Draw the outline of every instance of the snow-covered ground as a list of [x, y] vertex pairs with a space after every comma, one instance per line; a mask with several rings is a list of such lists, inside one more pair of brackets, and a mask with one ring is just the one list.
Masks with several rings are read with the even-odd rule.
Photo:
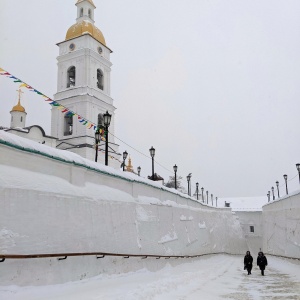
[[[85, 280], [58, 285], [33, 287], [0, 286], [0, 300], [69, 300], [114, 300], [141, 300], [153, 299], [160, 300], [195, 300], [203, 299], [207, 300], [226, 299], [251, 300], [278, 299], [300, 299], [300, 262], [271, 257], [267, 257], [269, 262], [264, 277], [260, 275], [259, 269], [254, 265], [251, 275], [247, 275], [243, 268], [243, 256], [216, 255], [204, 257], [173, 267], [169, 265], [160, 271], [154, 272], [143, 270], [136, 272], [117, 275], [103, 275]], [[254, 255], [254, 262], [257, 256]]]

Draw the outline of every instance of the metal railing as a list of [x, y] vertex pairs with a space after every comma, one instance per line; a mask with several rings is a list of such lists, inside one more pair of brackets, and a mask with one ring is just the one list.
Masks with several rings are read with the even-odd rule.
[[83, 252], [81, 253], [66, 253], [44, 254], [29, 254], [25, 255], [15, 254], [0, 254], [0, 262], [4, 262], [7, 259], [21, 259], [44, 258], [58, 258], [58, 260], [64, 260], [68, 257], [85, 256], [96, 256], [97, 259], [107, 257], [105, 256], [110, 256], [128, 258], [132, 257], [144, 259], [149, 258], [154, 258], [158, 259], [162, 258], [166, 259], [175, 258], [173, 259], [186, 258], [194, 258], [203, 256], [207, 255], [226, 254], [230, 254], [225, 252], [215, 253], [211, 253], [195, 255], [165, 255], [143, 254], [126, 254], [116, 253], [94, 252]]

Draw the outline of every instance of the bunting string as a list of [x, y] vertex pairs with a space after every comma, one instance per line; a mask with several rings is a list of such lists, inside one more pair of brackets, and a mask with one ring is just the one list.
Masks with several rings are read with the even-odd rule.
[[[14, 83], [18, 83], [20, 84], [19, 88], [24, 88], [39, 95], [43, 98], [45, 102], [47, 102], [53, 107], [54, 107], [62, 112], [65, 116], [77, 118], [78, 122], [90, 129], [96, 130], [98, 126], [94, 123], [81, 116], [75, 112], [57, 102], [50, 98], [31, 86], [7, 71], [0, 67], [0, 76], [6, 76], [6, 77], [11, 79]], [[102, 142], [103, 141], [105, 141], [104, 135], [104, 131], [101, 127], [99, 130], [100, 132]]]
[[[113, 156], [109, 155], [108, 156], [108, 157], [114, 160], [116, 160], [121, 163], [124, 163], [121, 161], [117, 158]], [[105, 152], [105, 150], [101, 149], [98, 148], [98, 152], [106, 153]]]

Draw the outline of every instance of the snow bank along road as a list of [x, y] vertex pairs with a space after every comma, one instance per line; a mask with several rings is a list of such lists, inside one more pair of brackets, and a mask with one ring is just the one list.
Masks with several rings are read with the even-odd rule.
[[[151, 299], [162, 300], [186, 300], [202, 299], [206, 300], [227, 299], [249, 300], [282, 299], [300, 299], [300, 262], [267, 256], [269, 263], [264, 277], [260, 275], [259, 269], [254, 265], [251, 275], [247, 275], [243, 268], [243, 256], [216, 255], [204, 257], [193, 260], [175, 267], [168, 265], [162, 270], [155, 272], [143, 270], [137, 272], [117, 275], [101, 275], [90, 279], [58, 285], [33, 287], [0, 286], [0, 300], [39, 300], [43, 299], [52, 300], [104, 300], [108, 299], [129, 300]], [[253, 258], [256, 262], [256, 253]]]

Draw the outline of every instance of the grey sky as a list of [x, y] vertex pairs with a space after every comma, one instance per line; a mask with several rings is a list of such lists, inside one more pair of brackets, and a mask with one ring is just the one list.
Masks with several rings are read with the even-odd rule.
[[[96, 26], [103, 32], [108, 46], [113, 50], [112, 93], [117, 108], [116, 121], [116, 136], [147, 155], [151, 146], [156, 147], [156, 160], [169, 169], [176, 163], [178, 167], [178, 173], [185, 178], [192, 171], [193, 192], [195, 181], [218, 197], [265, 195], [277, 179], [283, 184], [283, 174], [287, 173], [290, 179], [297, 174], [295, 163], [300, 162], [299, 142], [300, 122], [299, 116], [300, 78], [300, 2], [296, 0], [241, 1], [237, 0], [223, 1], [135, 0], [94, 0], [96, 7], [95, 16]], [[0, 66], [51, 97], [56, 92], [56, 58], [59, 49], [55, 44], [64, 40], [67, 29], [75, 23], [76, 13], [75, 0], [0, 0]], [[25, 92], [23, 103], [28, 113], [27, 125], [40, 124], [50, 135], [50, 106], [44, 102], [41, 97]], [[5, 78], [0, 77], [0, 125], [10, 125], [9, 111], [16, 102], [18, 85]], [[135, 167], [141, 164], [143, 177], [151, 173], [151, 161], [120, 142], [120, 151], [127, 150], [131, 155]], [[166, 178], [171, 174], [157, 165], [156, 171]], [[291, 190], [298, 188], [298, 182], [296, 178], [288, 183]]]

